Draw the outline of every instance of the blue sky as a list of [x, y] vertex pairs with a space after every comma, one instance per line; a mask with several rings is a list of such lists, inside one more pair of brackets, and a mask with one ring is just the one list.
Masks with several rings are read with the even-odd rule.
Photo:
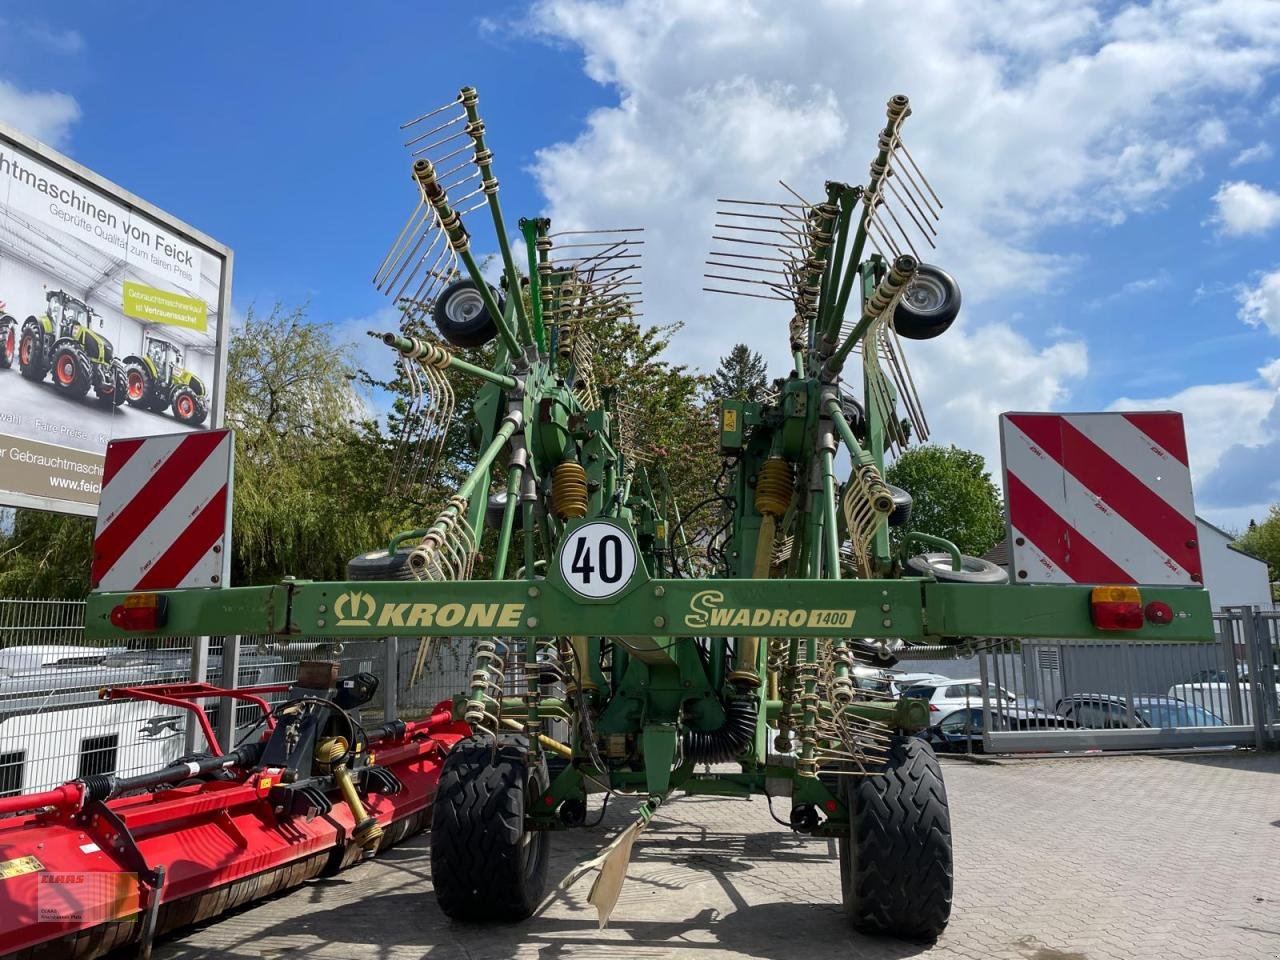
[[912, 43], [903, 45], [892, 20], [853, 0], [816, 0], [775, 16], [765, 0], [546, 0], [486, 5], [483, 20], [473, 5], [368, 3], [359, 6], [226, 3], [197, 16], [165, 2], [88, 3], [0, 4], [0, 115], [235, 248], [235, 306], [310, 300], [313, 315], [355, 334], [386, 308], [368, 280], [413, 199], [396, 125], [472, 82], [479, 87], [509, 219], [548, 211], [560, 227], [646, 225], [646, 316], [686, 322], [677, 347], [706, 368], [738, 338], [763, 351], [782, 375], [786, 317], [777, 310], [699, 292], [716, 196], [778, 197], [777, 177], [815, 194], [825, 179], [863, 180], [888, 95], [905, 91], [914, 101], [905, 136], [946, 202], [937, 261], [955, 273], [966, 293], [966, 315], [948, 335], [910, 351], [937, 438], [996, 454], [995, 415], [1003, 409], [1175, 407], [1186, 413], [1201, 512], [1220, 523], [1238, 527], [1280, 497], [1280, 5], [1246, 0], [1130, 6], [1024, 0], [915, 3]]

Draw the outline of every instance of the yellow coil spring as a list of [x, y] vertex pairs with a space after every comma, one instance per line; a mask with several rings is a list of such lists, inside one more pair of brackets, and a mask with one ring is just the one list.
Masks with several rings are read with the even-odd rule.
[[584, 469], [577, 461], [567, 460], [554, 467], [551, 498], [553, 513], [562, 520], [586, 516], [588, 507], [588, 498], [587, 477]]
[[791, 468], [786, 461], [778, 457], [771, 457], [765, 462], [760, 471], [756, 485], [755, 504], [757, 510], [762, 514], [780, 516], [785, 513], [792, 499], [794, 487]]

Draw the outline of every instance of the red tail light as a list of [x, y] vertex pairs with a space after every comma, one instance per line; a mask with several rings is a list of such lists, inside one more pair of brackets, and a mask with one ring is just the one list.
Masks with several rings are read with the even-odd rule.
[[929, 703], [928, 708], [929, 712], [939, 712], [940, 708], [933, 703]]
[[164, 596], [154, 593], [140, 593], [127, 595], [122, 602], [111, 610], [110, 621], [114, 627], [127, 631], [148, 632], [157, 630], [164, 626], [166, 619], [167, 600]]
[[1099, 586], [1092, 589], [1090, 602], [1092, 623], [1098, 630], [1119, 631], [1137, 630], [1143, 627], [1145, 618], [1140, 592], [1136, 586]]

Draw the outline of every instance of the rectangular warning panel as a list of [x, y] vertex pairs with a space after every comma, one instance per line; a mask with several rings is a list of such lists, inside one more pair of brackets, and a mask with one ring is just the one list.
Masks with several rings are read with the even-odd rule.
[[95, 590], [110, 591], [154, 590], [224, 586], [226, 553], [230, 539], [230, 512], [233, 459], [233, 434], [225, 429], [111, 441], [107, 446], [95, 538], [91, 580]]
[[1001, 415], [1001, 438], [1006, 509], [1009, 522], [1011, 582], [1019, 583], [1056, 583], [1201, 585], [1202, 574], [1183, 422], [1178, 412], [1064, 414], [1008, 413]]

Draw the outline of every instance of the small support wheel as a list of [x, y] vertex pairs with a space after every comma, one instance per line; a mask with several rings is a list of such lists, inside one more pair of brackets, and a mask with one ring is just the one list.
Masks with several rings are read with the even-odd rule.
[[901, 337], [916, 340], [932, 339], [944, 333], [958, 316], [961, 304], [961, 292], [958, 284], [950, 274], [935, 266], [922, 263], [895, 308], [893, 326]]
[[384, 549], [361, 554], [351, 559], [347, 565], [347, 578], [352, 581], [408, 581], [416, 579], [409, 565], [409, 557], [413, 547], [406, 547], [391, 553]]
[[961, 554], [961, 570], [952, 570], [950, 553], [934, 552], [911, 556], [906, 565], [913, 574], [923, 576], [931, 575], [939, 581], [962, 583], [991, 584], [1003, 584], [1008, 582], [1008, 574], [1002, 567], [985, 559]]
[[[480, 347], [494, 339], [499, 334], [495, 318], [491, 317], [478, 286], [471, 279], [461, 279], [452, 283], [443, 290], [437, 299], [433, 311], [433, 319], [441, 335], [450, 345], [460, 348]], [[494, 301], [503, 306], [502, 297], [490, 287]]]
[[851, 820], [850, 836], [839, 839], [839, 856], [844, 907], [853, 927], [865, 933], [886, 934], [919, 941], [935, 940], [949, 922], [953, 888], [951, 828], [946, 793], [939, 765], [931, 747], [920, 738], [898, 736], [892, 739], [883, 771], [875, 776], [842, 777]]
[[501, 737], [496, 741], [486, 737], [471, 737], [456, 744], [444, 762], [433, 806], [431, 830], [431, 872], [436, 898], [444, 914], [456, 920], [515, 922], [530, 918], [542, 898], [546, 883], [549, 843], [548, 832], [527, 830], [525, 813], [531, 794], [541, 795], [545, 787], [540, 769], [529, 764], [527, 740], [521, 736]]

